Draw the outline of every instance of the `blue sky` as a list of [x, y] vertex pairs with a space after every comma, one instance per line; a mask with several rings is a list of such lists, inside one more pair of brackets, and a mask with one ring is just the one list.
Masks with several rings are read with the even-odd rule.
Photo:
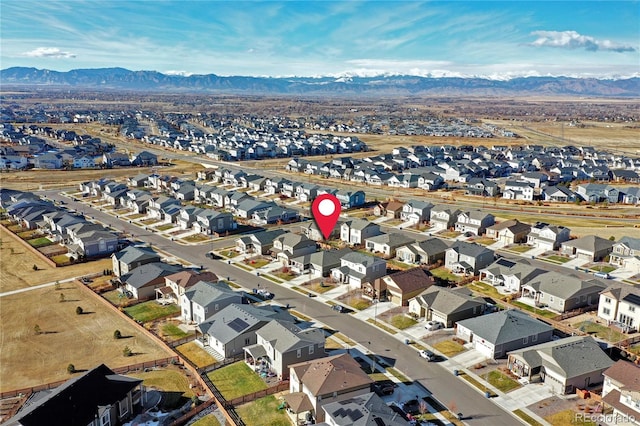
[[0, 67], [29, 66], [63, 71], [76, 68], [122, 67], [134, 70], [154, 70], [170, 73], [267, 76], [371, 75], [384, 73], [424, 75], [477, 75], [499, 78], [527, 75], [565, 75], [587, 77], [625, 77], [640, 74], [640, 5], [637, 1], [573, 2], [541, 1], [474, 2], [370, 1], [265, 1], [259, 2], [96, 0], [57, 1], [3, 0], [0, 4]]

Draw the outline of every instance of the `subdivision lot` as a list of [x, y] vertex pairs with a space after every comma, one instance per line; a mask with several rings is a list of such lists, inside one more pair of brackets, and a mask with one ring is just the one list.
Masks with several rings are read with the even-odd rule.
[[[50, 287], [25, 292], [0, 298], [0, 392], [68, 379], [67, 367], [70, 362], [79, 370], [90, 369], [103, 362], [110, 367], [118, 367], [167, 357], [172, 355], [144, 334], [133, 324], [106, 306], [95, 296], [79, 288], [80, 283], [61, 283], [60, 290]], [[129, 357], [122, 356], [125, 345], [130, 347], [134, 355]], [[113, 334], [116, 329], [121, 331], [123, 338], [115, 341]], [[82, 307], [85, 314], [75, 314], [78, 306]], [[64, 294], [64, 302], [60, 302], [60, 294]], [[40, 335], [35, 332], [36, 324], [40, 330]]]
[[[5, 292], [73, 277], [96, 273], [112, 267], [112, 263], [110, 258], [58, 268], [50, 266], [30, 250], [19, 243], [5, 229], [0, 229], [0, 276], [0, 292]], [[37, 271], [33, 271], [33, 265], [38, 267]]]

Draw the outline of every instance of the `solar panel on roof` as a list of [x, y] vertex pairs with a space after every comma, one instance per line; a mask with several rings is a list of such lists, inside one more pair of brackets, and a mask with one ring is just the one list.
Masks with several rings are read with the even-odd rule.
[[629, 294], [622, 299], [626, 301], [636, 305], [640, 305], [640, 296], [635, 294]]
[[358, 409], [353, 410], [351, 409], [340, 408], [340, 409], [334, 412], [334, 414], [338, 417], [347, 417], [353, 422], [362, 417], [363, 417], [363, 413]]
[[243, 320], [239, 318], [237, 318], [228, 323], [228, 326], [237, 332], [240, 332], [245, 329], [250, 325]]

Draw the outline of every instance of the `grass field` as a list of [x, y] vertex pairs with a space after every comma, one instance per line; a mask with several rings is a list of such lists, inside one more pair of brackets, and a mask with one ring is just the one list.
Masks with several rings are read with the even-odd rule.
[[430, 270], [431, 274], [436, 277], [445, 280], [456, 282], [461, 281], [462, 277], [454, 274], [444, 267], [440, 267]]
[[481, 376], [489, 383], [499, 390], [506, 393], [510, 391], [521, 387], [521, 385], [516, 381], [512, 379], [500, 371], [494, 370], [485, 375]]
[[213, 371], [207, 375], [228, 401], [247, 394], [256, 392], [267, 388], [266, 383], [242, 361], [240, 361]]
[[542, 424], [536, 420], [520, 409], [516, 409], [518, 410], [513, 411], [514, 414], [523, 420], [527, 423], [532, 426], [542, 426]]
[[[5, 342], [0, 353], [0, 390], [3, 391], [52, 382], [69, 378], [66, 368], [69, 363], [73, 363], [77, 369], [90, 369], [101, 363], [116, 367], [172, 356], [143, 333], [133, 324], [103, 304], [98, 297], [80, 289], [80, 283], [63, 283], [57, 292], [53, 287], [37, 289], [0, 298], [0, 310], [2, 317], [0, 328], [0, 341]], [[129, 346], [136, 355], [131, 357], [122, 357], [123, 346]], [[120, 330], [125, 339], [113, 340], [113, 331]], [[76, 315], [76, 306], [82, 307], [86, 314]], [[43, 331], [37, 336], [34, 331], [35, 324]], [[59, 302], [60, 293], [64, 293], [66, 302]]]
[[47, 238], [45, 237], [40, 237], [32, 239], [26, 241], [35, 248], [37, 248], [47, 246], [53, 244], [53, 242]]
[[467, 284], [467, 288], [480, 293], [487, 295], [497, 300], [502, 300], [507, 296], [501, 294], [492, 286], [488, 284], [477, 281]]
[[624, 334], [616, 331], [612, 329], [602, 325], [589, 321], [585, 321], [580, 323], [574, 324], [573, 327], [577, 329], [585, 332], [594, 336], [608, 341], [614, 343], [625, 339], [628, 337]]
[[553, 426], [567, 426], [571, 425], [582, 426], [596, 426], [596, 423], [589, 420], [576, 418], [576, 411], [569, 409], [545, 417], [544, 419], [548, 422]]
[[558, 316], [558, 314], [554, 312], [544, 309], [535, 308], [531, 306], [521, 302], [515, 301], [513, 301], [510, 303], [524, 310], [531, 312], [533, 312], [544, 317], [549, 318], [553, 318], [557, 316]]
[[278, 410], [279, 402], [274, 395], [270, 395], [259, 399], [247, 404], [237, 407], [237, 411], [240, 416], [247, 426], [261, 426], [265, 425], [274, 426], [290, 426], [291, 422], [284, 409]]
[[162, 391], [162, 397], [161, 406], [166, 409], [173, 409], [178, 407], [187, 402], [194, 394], [193, 390], [189, 388], [189, 379], [180, 371], [172, 367], [147, 372], [133, 373], [126, 374], [143, 380], [146, 387]]
[[404, 314], [394, 315], [390, 320], [390, 324], [399, 329], [403, 330], [417, 324], [417, 321], [411, 318]]
[[190, 425], [193, 426], [221, 426], [220, 422], [218, 420], [215, 416], [214, 414], [208, 414]]
[[465, 350], [464, 346], [458, 343], [451, 340], [445, 340], [440, 342], [439, 342], [432, 345], [433, 347], [444, 355], [450, 357], [457, 355]]
[[177, 340], [189, 336], [190, 333], [188, 333], [179, 328], [177, 324], [171, 323], [167, 323], [161, 326], [161, 336], [164, 340], [171, 341]]
[[153, 300], [141, 303], [125, 308], [125, 312], [138, 321], [144, 323], [173, 314], [178, 314], [180, 311], [180, 307], [174, 304], [166, 305], [162, 305]]
[[[6, 230], [0, 229], [0, 236], [0, 278], [0, 293], [33, 286], [49, 282], [53, 282], [76, 276], [80, 276], [102, 271], [113, 266], [110, 258], [58, 268], [50, 266], [34, 253], [16, 241], [14, 236], [10, 235]], [[33, 271], [33, 265], [38, 266], [38, 271]]]
[[208, 353], [203, 349], [195, 342], [190, 342], [176, 347], [176, 350], [185, 357], [195, 364], [198, 368], [207, 366], [212, 364], [216, 362], [215, 358]]

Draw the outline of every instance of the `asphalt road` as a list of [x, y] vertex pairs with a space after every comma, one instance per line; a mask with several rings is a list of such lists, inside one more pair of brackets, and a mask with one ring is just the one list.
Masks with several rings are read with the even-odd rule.
[[[274, 293], [277, 301], [282, 304], [287, 304], [304, 314], [318, 320], [364, 345], [413, 380], [418, 381], [426, 388], [442, 403], [447, 406], [455, 404], [458, 410], [470, 418], [464, 421], [470, 425], [509, 426], [520, 423], [514, 417], [493, 403], [476, 390], [436, 363], [429, 363], [419, 357], [417, 351], [375, 327], [348, 315], [338, 313], [325, 304], [248, 272], [222, 261], [208, 259], [204, 254], [211, 249], [211, 245], [182, 245], [150, 232], [79, 202], [75, 202], [56, 191], [45, 191], [40, 192], [52, 200], [65, 201], [70, 208], [80, 211], [89, 216], [120, 231], [135, 235], [136, 239], [141, 239], [168, 253], [198, 265], [203, 265], [221, 277], [226, 277], [248, 289], [259, 287], [265, 288]], [[227, 240], [226, 245], [232, 245]]]

